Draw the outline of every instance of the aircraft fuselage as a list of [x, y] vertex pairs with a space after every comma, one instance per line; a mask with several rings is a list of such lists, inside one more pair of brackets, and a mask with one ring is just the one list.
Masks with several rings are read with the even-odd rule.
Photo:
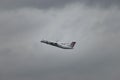
[[57, 47], [64, 49], [73, 49], [75, 42], [74, 42], [73, 46], [71, 45], [61, 44], [56, 42], [46, 41], [48, 40], [43, 40], [40, 42], [47, 44]]

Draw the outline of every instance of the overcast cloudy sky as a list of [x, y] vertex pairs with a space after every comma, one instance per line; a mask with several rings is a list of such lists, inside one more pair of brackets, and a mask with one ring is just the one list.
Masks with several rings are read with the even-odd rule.
[[[0, 0], [0, 80], [120, 80], [120, 5], [120, 0]], [[77, 43], [73, 50], [65, 50], [61, 49], [51, 46], [39, 43], [41, 39], [46, 39], [51, 41], [55, 41], [59, 40], [61, 42], [67, 42], [76, 41]]]

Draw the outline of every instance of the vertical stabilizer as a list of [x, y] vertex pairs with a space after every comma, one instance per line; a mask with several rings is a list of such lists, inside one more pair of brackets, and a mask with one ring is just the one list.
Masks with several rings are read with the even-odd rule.
[[73, 48], [75, 46], [76, 42], [73, 42], [69, 45]]

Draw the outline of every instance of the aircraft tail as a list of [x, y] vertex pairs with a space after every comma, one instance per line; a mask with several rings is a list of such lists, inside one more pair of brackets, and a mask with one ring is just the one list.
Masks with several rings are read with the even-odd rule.
[[76, 42], [73, 42], [69, 45], [73, 48], [75, 46]]

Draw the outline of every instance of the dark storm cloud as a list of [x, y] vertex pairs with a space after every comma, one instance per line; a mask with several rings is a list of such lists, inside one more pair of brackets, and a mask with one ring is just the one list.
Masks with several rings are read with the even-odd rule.
[[86, 4], [90, 6], [98, 5], [102, 7], [108, 7], [112, 5], [116, 5], [119, 6], [120, 2], [120, 0], [1, 0], [0, 3], [0, 8], [3, 9], [13, 9], [27, 7], [43, 8], [46, 9], [46, 8], [57, 7], [63, 7], [66, 5], [64, 4], [74, 3], [78, 2]]

